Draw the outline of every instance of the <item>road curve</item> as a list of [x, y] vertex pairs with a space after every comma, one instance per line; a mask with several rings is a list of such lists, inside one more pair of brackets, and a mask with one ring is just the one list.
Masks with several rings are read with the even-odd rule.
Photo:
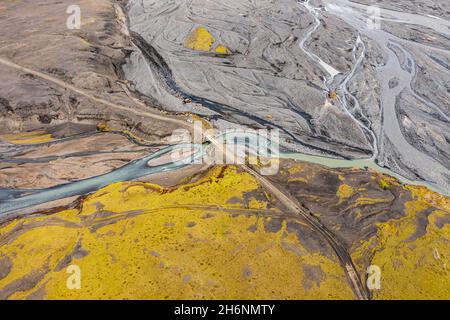
[[[133, 113], [140, 116], [146, 116], [157, 120], [161, 120], [179, 125], [186, 128], [191, 128], [190, 124], [185, 121], [171, 117], [150, 112], [143, 110], [135, 110], [122, 105], [117, 104], [95, 96], [87, 91], [74, 86], [67, 83], [49, 75], [17, 64], [11, 61], [4, 58], [0, 57], [0, 64], [2, 64], [9, 67], [23, 72], [28, 73], [53, 83], [61, 87], [88, 98], [94, 101], [118, 110], [121, 110]], [[133, 101], [143, 107], [147, 106], [143, 103], [134, 99]]]

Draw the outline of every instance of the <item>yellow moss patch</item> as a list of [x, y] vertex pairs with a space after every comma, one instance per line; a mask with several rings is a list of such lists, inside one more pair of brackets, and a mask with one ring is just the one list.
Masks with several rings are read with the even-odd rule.
[[381, 179], [379, 183], [380, 188], [384, 190], [388, 190], [390, 187], [390, 186], [389, 182], [385, 181], [387, 180]]
[[345, 184], [341, 184], [343, 185], [340, 185], [337, 192], [337, 196], [342, 199], [346, 199], [351, 197], [354, 193], [355, 191], [352, 186]]
[[18, 280], [33, 273], [41, 272], [46, 273], [50, 271], [52, 266], [55, 266], [71, 249], [75, 244], [77, 237], [77, 230], [57, 226], [46, 226], [48, 227], [32, 229], [16, 238], [14, 242], [2, 245], [0, 249], [0, 255], [4, 255], [13, 261], [13, 267], [8, 275], [4, 278], [0, 280], [0, 288], [4, 287], [8, 284]]
[[288, 175], [288, 182], [297, 182], [308, 183], [308, 181], [314, 177], [314, 173], [310, 170], [306, 170], [307, 168], [307, 164], [302, 162], [297, 162], [293, 164], [287, 169]]
[[251, 198], [248, 205], [250, 209], [267, 209], [267, 202], [263, 202], [259, 201], [254, 198]]
[[101, 132], [106, 132], [110, 131], [110, 128], [109, 128], [107, 123], [105, 122], [101, 122], [97, 124], [97, 130]]
[[[447, 201], [436, 194], [432, 195], [430, 191], [425, 192], [422, 187], [409, 187], [416, 199], [405, 204], [406, 216], [400, 219], [378, 224], [377, 235], [362, 243], [352, 255], [355, 261], [362, 261], [365, 257], [372, 256], [370, 264], [377, 265], [381, 268], [381, 290], [373, 290], [374, 299], [450, 299], [450, 288], [448, 281], [450, 274], [448, 263], [450, 255], [450, 224], [437, 224], [439, 218], [449, 218]], [[429, 200], [434, 198], [434, 205], [443, 210], [435, 210], [425, 217], [422, 212], [430, 208]], [[421, 222], [419, 222], [418, 215], [422, 213]], [[364, 273], [364, 269], [361, 265], [361, 273]], [[443, 204], [441, 208], [438, 203]]]
[[414, 198], [425, 202], [430, 205], [435, 206], [444, 210], [450, 211], [450, 198], [438, 193], [430, 191], [428, 188], [421, 186], [410, 186], [405, 187], [410, 191]]
[[215, 42], [215, 38], [203, 27], [199, 27], [193, 31], [186, 39], [185, 44], [186, 47], [194, 50], [205, 51], [209, 51], [214, 43]]
[[300, 173], [304, 171], [306, 165], [303, 163], [297, 163], [299, 162], [295, 163], [291, 166], [288, 169], [289, 175], [294, 175], [298, 173]]
[[374, 204], [386, 202], [386, 199], [378, 198], [380, 199], [375, 198], [359, 197], [356, 201], [354, 205], [350, 206], [353, 207], [365, 205], [372, 205]]
[[9, 142], [13, 144], [35, 144], [53, 141], [54, 139], [51, 134], [46, 133], [48, 132], [42, 131], [34, 131], [30, 132], [27, 132], [11, 134], [7, 134], [0, 136]]
[[336, 100], [337, 98], [337, 94], [335, 90], [333, 90], [329, 92], [328, 97], [333, 100]]
[[231, 54], [231, 51], [226, 47], [220, 44], [215, 48], [215, 52], [217, 53], [224, 54]]
[[294, 178], [289, 178], [289, 180], [287, 181], [292, 182], [300, 182], [307, 183], [307, 179], [302, 177], [296, 177]]
[[[199, 27], [191, 32], [188, 36], [185, 41], [185, 47], [195, 50], [202, 51], [210, 51], [212, 50], [217, 53], [222, 54], [231, 54], [231, 51], [225, 46], [221, 44], [217, 44], [215, 39], [210, 32], [203, 27]], [[214, 48], [215, 42], [216, 44]]]

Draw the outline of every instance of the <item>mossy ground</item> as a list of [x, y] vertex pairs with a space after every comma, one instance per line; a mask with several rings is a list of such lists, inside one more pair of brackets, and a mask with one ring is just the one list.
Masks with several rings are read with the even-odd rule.
[[332, 169], [312, 164], [292, 162], [280, 170], [280, 175], [274, 177], [275, 182], [284, 187], [303, 204], [331, 230], [346, 243], [362, 279], [366, 279], [366, 268], [371, 265], [378, 265], [381, 270], [381, 290], [372, 290], [373, 299], [450, 299], [449, 277], [450, 235], [450, 199], [424, 187], [414, 186], [403, 186], [394, 178], [368, 170], [346, 169]]
[[[370, 264], [379, 266], [381, 270], [381, 289], [372, 291], [374, 299], [450, 299], [449, 277], [450, 273], [448, 262], [450, 255], [450, 227], [449, 223], [450, 199], [432, 192], [425, 188], [408, 186], [414, 199], [405, 203], [406, 216], [401, 218], [377, 224], [377, 234], [368, 240], [362, 242], [352, 254], [355, 261], [361, 261], [370, 256]], [[367, 265], [360, 265], [362, 274]]]
[[[286, 219], [282, 219], [280, 230], [267, 230], [266, 224], [272, 217], [282, 214], [271, 203], [252, 176], [234, 167], [215, 167], [194, 182], [188, 182], [175, 188], [164, 188], [149, 183], [131, 182], [113, 184], [85, 198], [80, 208], [67, 210], [48, 216], [33, 216], [13, 221], [0, 228], [0, 256], [7, 256], [13, 267], [0, 282], [0, 292], [12, 299], [21, 299], [40, 292], [40, 298], [57, 299], [69, 298], [74, 299], [200, 299], [204, 298], [277, 299], [350, 299], [355, 298], [337, 260], [306, 249], [299, 240], [299, 235], [289, 232]], [[81, 270], [81, 290], [68, 290], [66, 266], [75, 263]], [[27, 277], [30, 287], [22, 285]]]
[[[234, 166], [218, 166], [186, 180], [180, 185], [166, 188], [155, 184], [134, 181], [113, 184], [81, 200], [79, 207], [45, 215], [33, 215], [0, 225], [0, 298], [20, 299], [30, 297], [54, 299], [204, 299], [351, 299], [355, 297], [335, 256], [311, 244], [319, 235], [306, 231], [304, 222], [283, 211], [277, 202], [266, 193], [251, 175]], [[282, 174], [289, 174], [288, 183], [297, 185], [318, 183], [322, 186], [308, 196], [309, 201], [322, 201], [324, 194], [332, 205], [357, 212], [355, 221], [366, 220], [376, 213], [383, 219], [371, 223], [370, 233], [361, 240], [352, 242], [349, 251], [363, 279], [368, 265], [378, 265], [381, 270], [381, 290], [372, 290], [374, 299], [449, 299], [448, 264], [450, 236], [449, 218], [450, 202], [448, 198], [421, 187], [403, 186], [389, 179], [390, 190], [380, 187], [378, 176], [368, 173], [325, 171], [320, 175], [304, 164], [282, 168]], [[82, 271], [81, 290], [69, 290], [65, 284], [69, 276], [65, 269], [72, 264], [78, 265]], [[338, 225], [333, 229], [339, 237], [348, 226]], [[330, 218], [321, 211], [313, 212], [328, 224]], [[333, 186], [334, 196], [323, 192], [323, 185]], [[389, 208], [398, 212], [394, 215], [387, 212]]]
[[31, 131], [33, 132], [28, 132], [9, 134], [5, 134], [0, 137], [2, 138], [9, 142], [13, 144], [35, 144], [53, 141], [54, 139], [51, 134], [48, 133], [44, 131]]

